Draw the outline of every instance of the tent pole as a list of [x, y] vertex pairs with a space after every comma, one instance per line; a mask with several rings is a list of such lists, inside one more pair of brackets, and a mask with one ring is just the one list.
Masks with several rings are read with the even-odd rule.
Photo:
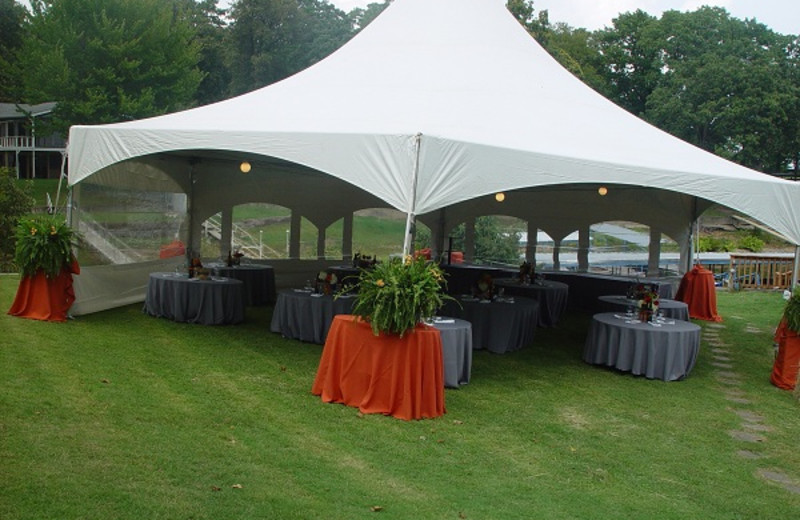
[[410, 206], [407, 211], [407, 217], [403, 250], [403, 258], [406, 258], [410, 253], [412, 245], [412, 239], [414, 234], [415, 222], [416, 195], [418, 178], [421, 141], [422, 134], [418, 133], [415, 137], [415, 160], [412, 179]]
[[794, 268], [793, 272], [792, 287], [792, 291], [797, 286], [799, 282], [798, 278], [800, 277], [800, 245], [796, 245], [795, 250]]

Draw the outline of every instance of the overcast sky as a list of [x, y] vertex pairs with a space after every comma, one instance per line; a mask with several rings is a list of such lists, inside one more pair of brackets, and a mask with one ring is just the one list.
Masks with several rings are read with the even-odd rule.
[[[639, 9], [658, 17], [666, 10], [693, 11], [703, 5], [722, 6], [737, 19], [755, 19], [782, 34], [800, 34], [800, 0], [534, 0], [533, 4], [536, 11], [548, 9], [551, 23], [564, 22], [573, 27], [594, 30], [611, 25], [611, 19], [622, 13]], [[356, 7], [363, 7], [376, 0], [331, 0], [333, 4], [347, 12]], [[504, 4], [506, 0], [495, 0]]]

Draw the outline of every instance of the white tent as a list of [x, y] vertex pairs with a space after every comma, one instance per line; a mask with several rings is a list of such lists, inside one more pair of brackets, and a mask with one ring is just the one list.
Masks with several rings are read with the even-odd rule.
[[[331, 56], [290, 78], [250, 93], [208, 106], [144, 120], [109, 125], [72, 127], [69, 140], [69, 183], [74, 186], [89, 178], [128, 185], [162, 183], [165, 189], [189, 194], [194, 238], [204, 217], [246, 201], [276, 201], [321, 227], [364, 207], [391, 206], [430, 225], [439, 248], [451, 227], [482, 214], [509, 214], [528, 220], [531, 237], [541, 228], [556, 239], [604, 220], [630, 220], [644, 223], [682, 243], [687, 258], [692, 221], [715, 202], [746, 214], [796, 244], [800, 244], [800, 185], [741, 167], [681, 141], [629, 114], [584, 85], [552, 59], [506, 10], [504, 0], [396, 0], [372, 24]], [[245, 177], [236, 168], [244, 158], [254, 164], [253, 171]], [[493, 200], [497, 191], [508, 195], [501, 207]], [[596, 192], [601, 184], [610, 190], [604, 198]]]

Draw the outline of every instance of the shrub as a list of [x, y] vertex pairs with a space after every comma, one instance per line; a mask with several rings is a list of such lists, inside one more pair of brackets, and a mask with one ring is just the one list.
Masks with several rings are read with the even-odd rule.
[[743, 237], [738, 240], [737, 247], [740, 249], [744, 249], [749, 251], [758, 253], [763, 250], [765, 243], [763, 240], [754, 235], [749, 235]]
[[16, 237], [15, 230], [21, 217], [31, 212], [35, 201], [31, 195], [33, 184], [29, 181], [21, 182], [16, 179], [12, 170], [8, 168], [0, 168], [0, 271], [14, 271], [13, 260], [16, 244]]

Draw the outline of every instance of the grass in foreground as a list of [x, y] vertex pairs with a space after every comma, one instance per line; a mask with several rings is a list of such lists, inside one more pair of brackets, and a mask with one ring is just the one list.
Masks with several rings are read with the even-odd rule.
[[[446, 393], [447, 414], [440, 419], [408, 422], [381, 416], [359, 416], [356, 409], [324, 403], [309, 393], [322, 347], [283, 339], [269, 332], [270, 308], [249, 308], [245, 325], [208, 327], [174, 323], [142, 315], [139, 304], [83, 317], [62, 325], [7, 317], [19, 278], [1, 275], [0, 280], [0, 422], [0, 519], [99, 518], [127, 519], [314, 518], [337, 519], [370, 518], [434, 519], [595, 518], [665, 519], [792, 518], [800, 514], [800, 496], [758, 476], [761, 469], [784, 472], [800, 485], [800, 413], [794, 394], [773, 388], [768, 379], [772, 364], [772, 332], [784, 305], [775, 293], [719, 293], [719, 309], [725, 320], [720, 339], [727, 343], [749, 405], [725, 400], [726, 387], [716, 379], [710, 347], [704, 340], [697, 366], [687, 381], [669, 383], [652, 381], [587, 365], [579, 359], [589, 317], [571, 314], [557, 329], [540, 329], [533, 345], [509, 356], [475, 352], [471, 384]], [[763, 443], [737, 441], [728, 432], [742, 429], [738, 408], [760, 413], [769, 428]], [[746, 448], [763, 456], [753, 461], [736, 453]]]

